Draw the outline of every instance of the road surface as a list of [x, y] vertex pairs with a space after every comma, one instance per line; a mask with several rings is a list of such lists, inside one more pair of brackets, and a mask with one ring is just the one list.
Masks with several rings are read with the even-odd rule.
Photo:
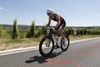
[[38, 50], [31, 51], [25, 52], [14, 54], [2, 56], [0, 56], [0, 67], [100, 67], [100, 38], [92, 40], [91, 40], [80, 42], [70, 44], [70, 45], [69, 49], [65, 52], [62, 52], [61, 49], [58, 49], [53, 51], [53, 55], [49, 56], [51, 57], [46, 58], [42, 57], [39, 52]]

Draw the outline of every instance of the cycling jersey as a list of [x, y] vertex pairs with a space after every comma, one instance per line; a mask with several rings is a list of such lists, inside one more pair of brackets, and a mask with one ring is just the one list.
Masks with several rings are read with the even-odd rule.
[[66, 23], [64, 19], [62, 19], [60, 24], [56, 29], [60, 29], [58, 28], [61, 26], [64, 28], [66, 25]]
[[[60, 29], [58, 28], [61, 26], [64, 28], [66, 24], [65, 20], [60, 16], [60, 24], [56, 29]], [[51, 18], [52, 20], [57, 21], [56, 14], [54, 14], [54, 18]]]
[[[52, 18], [52, 20], [57, 21], [56, 14], [54, 14], [54, 18]], [[60, 15], [60, 21], [63, 19]]]

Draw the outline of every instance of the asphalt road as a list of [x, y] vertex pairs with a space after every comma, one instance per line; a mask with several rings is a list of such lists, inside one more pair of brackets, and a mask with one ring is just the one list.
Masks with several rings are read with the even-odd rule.
[[87, 41], [79, 42], [70, 44], [70, 45], [69, 49], [65, 52], [62, 52], [61, 49], [54, 50], [52, 55], [50, 57], [46, 58], [42, 57], [39, 52], [38, 50], [31, 51], [20, 53], [8, 55], [2, 56], [0, 56], [0, 67], [100, 67], [100, 38], [96, 39]]

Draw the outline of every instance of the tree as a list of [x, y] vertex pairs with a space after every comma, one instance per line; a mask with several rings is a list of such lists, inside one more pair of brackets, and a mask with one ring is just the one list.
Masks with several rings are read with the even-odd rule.
[[35, 34], [35, 21], [33, 21], [30, 28], [29, 29], [27, 33], [26, 37], [29, 38], [33, 37]]
[[19, 30], [17, 24], [17, 20], [15, 18], [14, 22], [12, 35], [12, 39], [19, 38], [20, 38], [19, 34]]
[[4, 33], [2, 26], [0, 24], [0, 38], [2, 38]]

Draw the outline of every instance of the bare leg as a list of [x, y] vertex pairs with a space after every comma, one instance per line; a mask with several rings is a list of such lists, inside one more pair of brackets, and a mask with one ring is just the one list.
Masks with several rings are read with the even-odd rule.
[[[55, 30], [54, 33], [59, 33], [62, 37], [63, 39], [64, 37], [64, 35], [62, 31], [63, 27], [61, 26], [60, 25], [59, 29]], [[57, 47], [56, 45], [56, 50], [58, 46], [59, 49], [59, 46], [57, 45], [57, 41], [55, 40]]]
[[62, 31], [63, 27], [61, 25], [58, 30], [55, 30], [55, 33], [59, 33], [62, 37], [63, 39], [64, 37], [64, 35]]

